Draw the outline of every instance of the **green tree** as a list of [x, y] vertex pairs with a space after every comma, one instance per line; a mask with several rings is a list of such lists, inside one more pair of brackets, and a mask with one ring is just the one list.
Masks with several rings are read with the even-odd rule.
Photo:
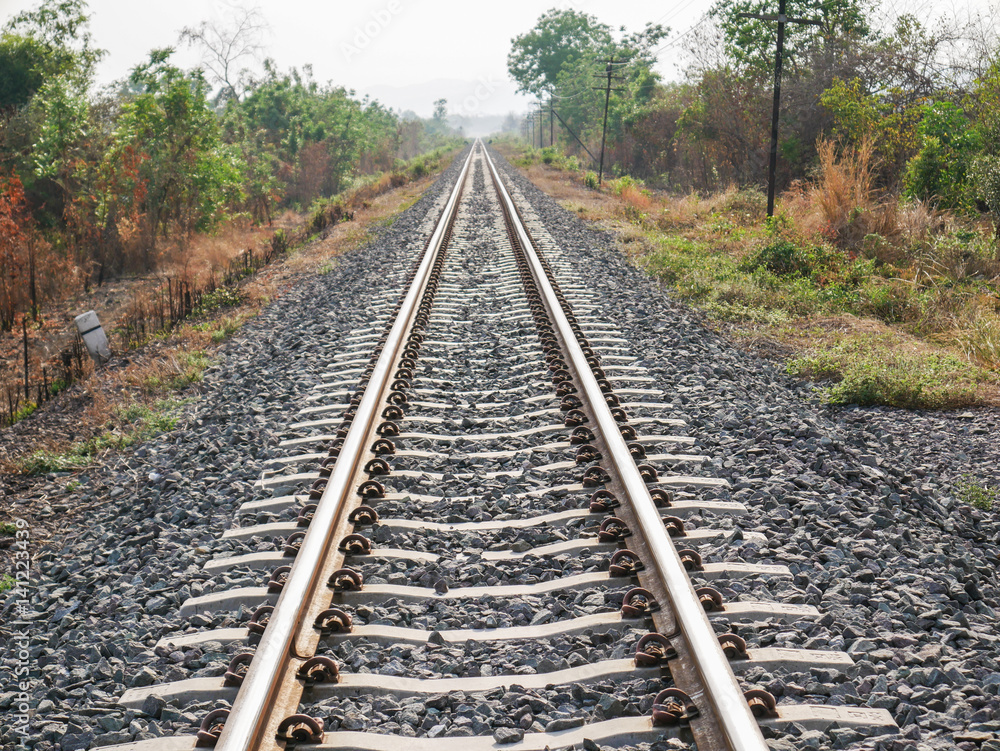
[[556, 87], [560, 72], [567, 63], [588, 53], [608, 47], [612, 41], [611, 29], [593, 16], [578, 11], [552, 9], [543, 14], [531, 31], [513, 38], [511, 50], [508, 56], [508, 72], [518, 85], [518, 91], [538, 96]]
[[144, 248], [149, 264], [157, 233], [167, 237], [174, 228], [185, 238], [197, 230], [210, 229], [223, 217], [224, 208], [242, 200], [239, 150], [221, 140], [219, 123], [207, 100], [208, 86], [200, 70], [185, 72], [168, 63], [173, 50], [165, 49], [152, 52], [147, 63], [134, 69], [129, 80], [137, 92], [123, 107], [107, 158], [112, 166], [129, 152], [142, 154], [138, 177], [145, 185], [143, 212], [145, 221]]
[[105, 53], [92, 45], [86, 0], [44, 0], [37, 7], [14, 16], [4, 25], [0, 42], [0, 70], [4, 71], [5, 82], [0, 87], [0, 106], [23, 105], [41, 86], [46, 79], [59, 75], [72, 79], [81, 89], [85, 89], [92, 79], [95, 66]]
[[79, 166], [80, 150], [86, 137], [89, 120], [89, 107], [86, 97], [74, 89], [73, 84], [62, 75], [48, 79], [38, 92], [33, 102], [38, 111], [41, 122], [39, 136], [33, 146], [34, 172], [39, 177], [54, 180], [68, 195], [74, 190], [74, 176]]
[[[786, 12], [789, 17], [811, 19], [821, 21], [821, 26], [792, 23], [786, 24], [783, 63], [787, 72], [794, 75], [808, 60], [812, 50], [825, 45], [845, 46], [860, 38], [868, 37], [871, 32], [865, 20], [864, 6], [857, 0], [787, 0]], [[754, 74], [765, 80], [771, 75], [775, 59], [777, 26], [775, 21], [739, 17], [743, 14], [775, 14], [778, 9], [777, 0], [718, 0], [709, 11], [709, 16], [715, 19], [722, 33], [727, 57], [743, 75]]]
[[47, 59], [47, 50], [38, 40], [6, 32], [0, 36], [0, 69], [3, 73], [0, 77], [0, 109], [11, 109], [24, 106], [41, 87], [44, 82]]
[[897, 184], [908, 160], [917, 149], [919, 139], [918, 128], [922, 114], [918, 107], [897, 106], [895, 103], [901, 94], [897, 89], [885, 91], [881, 97], [868, 92], [858, 76], [847, 81], [837, 79], [820, 97], [821, 104], [833, 117], [832, 135], [842, 144], [858, 147], [867, 139], [871, 141], [881, 161], [883, 182], [890, 185]]
[[923, 117], [917, 129], [921, 140], [919, 152], [908, 163], [904, 182], [906, 193], [914, 197], [932, 201], [942, 208], [970, 210], [973, 205], [973, 195], [967, 178], [972, 161], [981, 150], [983, 145], [981, 133], [968, 119], [962, 109], [949, 102], [937, 102], [923, 107]]

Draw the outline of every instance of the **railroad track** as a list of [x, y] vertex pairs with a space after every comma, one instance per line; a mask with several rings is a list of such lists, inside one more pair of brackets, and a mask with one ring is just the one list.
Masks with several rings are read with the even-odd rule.
[[545, 749], [590, 744], [622, 748], [672, 737], [699, 749], [766, 749], [766, 737], [838, 726], [873, 731], [896, 727], [888, 711], [863, 707], [778, 700], [756, 684], [769, 673], [843, 675], [853, 665], [846, 653], [770, 647], [764, 633], [820, 619], [814, 607], [735, 595], [767, 590], [750, 584], [791, 575], [783, 565], [725, 561], [728, 548], [752, 536], [738, 529], [744, 505], [713, 498], [724, 482], [704, 473], [683, 424], [601, 312], [601, 301], [576, 274], [572, 257], [557, 246], [480, 142], [468, 152], [453, 189], [442, 197], [426, 224], [428, 239], [405, 279], [386, 278], [386, 289], [371, 300], [371, 323], [342, 342], [327, 371], [259, 483], [261, 495], [244, 503], [242, 523], [221, 535], [228, 554], [208, 561], [204, 573], [211, 583], [181, 605], [180, 616], [194, 628], [163, 638], [157, 650], [184, 658], [192, 650], [217, 662], [206, 674], [131, 688], [119, 703], [158, 717], [176, 734], [117, 747], [162, 751], [207, 746], [233, 751], [307, 744], [340, 749]]

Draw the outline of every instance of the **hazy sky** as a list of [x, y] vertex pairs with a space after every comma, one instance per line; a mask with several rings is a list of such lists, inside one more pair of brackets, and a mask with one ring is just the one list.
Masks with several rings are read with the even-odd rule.
[[[421, 85], [441, 79], [462, 80], [479, 100], [474, 110], [486, 113], [503, 113], [528, 100], [516, 98], [506, 73], [506, 57], [513, 37], [531, 28], [541, 13], [552, 7], [571, 8], [592, 14], [613, 27], [625, 26], [636, 31], [649, 21], [662, 23], [675, 30], [670, 38], [676, 38], [699, 22], [714, 0], [674, 0], [668, 3], [639, 0], [564, 0], [541, 2], [518, 0], [484, 3], [454, 0], [261, 0], [256, 2], [271, 29], [266, 41], [267, 53], [283, 69], [312, 63], [316, 78], [375, 95], [391, 106], [405, 107], [415, 93], [435, 90]], [[216, 0], [172, 0], [154, 2], [130, 0], [89, 0], [92, 17], [92, 32], [97, 45], [109, 51], [98, 71], [99, 83], [107, 83], [124, 76], [154, 48], [176, 45], [181, 28], [224, 16], [232, 3]], [[999, 0], [885, 0], [888, 6], [913, 11], [922, 18], [943, 12], [965, 12], [971, 9], [995, 9]], [[662, 51], [658, 68], [666, 78], [676, 78], [678, 44]], [[0, 0], [0, 20], [36, 4], [33, 0]], [[199, 54], [184, 48], [174, 60], [183, 66], [197, 64]], [[243, 5], [255, 5], [254, 0], [244, 0]], [[421, 114], [430, 114], [430, 102]]]

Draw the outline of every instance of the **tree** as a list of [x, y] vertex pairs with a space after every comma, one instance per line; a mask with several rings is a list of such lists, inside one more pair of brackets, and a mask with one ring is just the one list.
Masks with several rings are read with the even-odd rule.
[[217, 85], [221, 85], [220, 98], [240, 100], [247, 87], [248, 63], [260, 60], [264, 49], [263, 38], [269, 28], [259, 8], [249, 8], [238, 6], [229, 6], [230, 16], [223, 22], [204, 21], [196, 27], [185, 27], [181, 33], [181, 41], [202, 48], [202, 63]]
[[447, 120], [448, 115], [447, 104], [447, 100], [443, 98], [434, 102], [434, 109], [432, 117], [432, 126], [435, 133], [443, 134], [448, 130]]
[[[921, 139], [920, 151], [907, 165], [905, 184], [907, 194], [919, 198], [932, 201], [943, 208], [968, 210], [972, 208], [972, 191], [967, 178], [972, 162], [983, 146], [981, 133], [967, 118], [962, 109], [949, 102], [937, 102], [923, 107], [923, 118], [918, 128]], [[981, 184], [986, 185], [989, 171], [982, 169]]]
[[0, 70], [4, 71], [0, 79], [0, 109], [8, 110], [24, 106], [41, 87], [45, 80], [45, 72], [47, 60], [47, 50], [38, 40], [10, 33], [4, 33], [0, 38]]
[[[783, 69], [793, 75], [806, 63], [812, 50], [825, 45], [843, 46], [853, 44], [855, 40], [867, 37], [871, 32], [865, 20], [864, 10], [858, 0], [786, 0], [786, 14], [790, 17], [808, 18], [821, 21], [821, 27], [792, 23], [785, 25]], [[776, 22], [741, 17], [741, 14], [774, 14], [777, 10], [776, 0], [718, 0], [709, 11], [709, 16], [715, 19], [720, 27], [729, 59], [743, 75], [753, 74], [767, 79], [774, 66], [776, 36]]]
[[555, 88], [560, 72], [567, 63], [587, 53], [608, 47], [612, 43], [611, 29], [593, 16], [577, 11], [552, 9], [542, 15], [532, 30], [513, 39], [511, 51], [508, 56], [508, 72], [518, 85], [518, 91], [539, 96]]
[[33, 103], [39, 112], [41, 124], [38, 140], [33, 144], [34, 170], [36, 176], [53, 180], [67, 195], [73, 192], [73, 179], [78, 167], [78, 151], [85, 137], [89, 116], [89, 107], [85, 96], [73, 90], [72, 83], [63, 76], [58, 76], [48, 80], [38, 92]]
[[221, 141], [219, 123], [207, 100], [207, 84], [200, 70], [185, 72], [169, 64], [172, 49], [153, 50], [147, 63], [133, 70], [129, 81], [138, 92], [123, 108], [106, 161], [108, 170], [130, 153], [140, 155], [137, 178], [144, 186], [144, 251], [149, 265], [157, 233], [168, 236], [173, 226], [185, 238], [195, 231], [211, 228], [221, 219], [225, 208], [242, 200], [238, 149]]
[[[3, 28], [3, 41], [0, 48], [6, 47], [7, 60], [14, 64], [15, 78], [23, 82], [15, 97], [21, 105], [39, 88], [44, 80], [57, 75], [68, 76], [83, 89], [92, 79], [95, 66], [105, 52], [93, 47], [86, 0], [44, 0], [37, 7], [14, 16]], [[7, 68], [3, 66], [5, 78]]]

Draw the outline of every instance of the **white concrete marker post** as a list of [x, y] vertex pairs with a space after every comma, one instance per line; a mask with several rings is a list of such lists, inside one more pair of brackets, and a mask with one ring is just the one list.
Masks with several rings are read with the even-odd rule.
[[76, 317], [75, 322], [79, 332], [83, 338], [89, 353], [94, 362], [99, 365], [107, 361], [111, 355], [108, 340], [95, 311], [89, 311]]

